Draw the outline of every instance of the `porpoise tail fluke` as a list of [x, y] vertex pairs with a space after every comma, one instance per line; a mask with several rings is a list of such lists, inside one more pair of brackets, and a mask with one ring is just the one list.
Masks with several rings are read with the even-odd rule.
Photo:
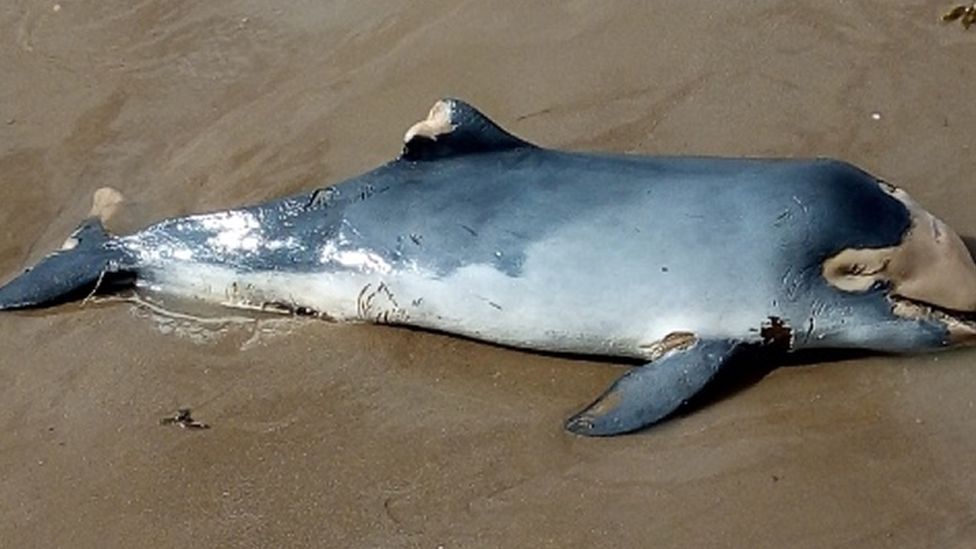
[[107, 189], [101, 189], [96, 194], [91, 217], [82, 222], [65, 242], [61, 249], [49, 255], [0, 288], [0, 310], [8, 310], [48, 306], [84, 298], [98, 290], [118, 286], [134, 279], [125, 272], [128, 255], [121, 243], [105, 229], [102, 222], [115, 208], [120, 200], [120, 195]]

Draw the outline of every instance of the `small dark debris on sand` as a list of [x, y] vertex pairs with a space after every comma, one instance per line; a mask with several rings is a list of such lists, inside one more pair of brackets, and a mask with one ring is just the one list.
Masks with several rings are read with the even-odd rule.
[[959, 20], [964, 28], [968, 30], [972, 26], [976, 23], [976, 0], [974, 2], [968, 5], [958, 5], [943, 15], [942, 18], [943, 22], [949, 22]]
[[165, 417], [160, 420], [160, 425], [177, 425], [181, 428], [186, 429], [208, 429], [210, 428], [209, 424], [198, 421], [192, 418], [190, 408], [180, 408], [174, 415]]

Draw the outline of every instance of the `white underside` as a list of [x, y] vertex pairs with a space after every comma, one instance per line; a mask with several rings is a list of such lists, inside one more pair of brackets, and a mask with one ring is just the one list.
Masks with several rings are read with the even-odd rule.
[[469, 265], [442, 279], [421, 271], [373, 272], [354, 271], [309, 273], [261, 272], [239, 273], [224, 267], [176, 261], [145, 273], [143, 284], [158, 291], [239, 308], [263, 308], [264, 304], [288, 305], [293, 308], [306, 307], [338, 321], [365, 322], [411, 325], [518, 347], [551, 351], [645, 358], [652, 356], [652, 345], [672, 332], [690, 332], [702, 337], [736, 336], [757, 325], [756, 315], [734, 314], [716, 319], [712, 311], [706, 316], [692, 308], [672, 307], [634, 291], [622, 292], [608, 280], [602, 292], [573, 286], [581, 281], [561, 277], [551, 270], [512, 278], [488, 265]]
[[[775, 263], [777, 250], [758, 247], [741, 248], [733, 236], [715, 245], [707, 257], [690, 251], [699, 247], [694, 219], [681, 219], [663, 245], [635, 229], [627, 229], [619, 219], [645, 219], [639, 204], [631, 210], [617, 211], [569, 223], [522, 250], [498, 249], [495, 257], [521, 256], [517, 277], [508, 275], [489, 263], [469, 264], [440, 277], [435, 269], [437, 255], [434, 249], [392, 266], [367, 246], [340, 237], [318, 247], [321, 272], [250, 271], [238, 272], [229, 267], [194, 260], [192, 250], [170, 243], [168, 253], [159, 242], [143, 243], [136, 235], [128, 245], [139, 256], [141, 282], [160, 291], [235, 307], [259, 308], [266, 304], [296, 308], [303, 307], [339, 321], [359, 321], [411, 325], [528, 349], [642, 358], [654, 356], [654, 344], [673, 332], [688, 332], [702, 338], [746, 338], [756, 334], [769, 313], [783, 274], [771, 268], [751, 268]], [[252, 253], [271, 244], [252, 239], [254, 220], [223, 216], [209, 221], [222, 230], [209, 246], [221, 246], [222, 252]], [[295, 253], [309, 254], [309, 249], [297, 248]]]

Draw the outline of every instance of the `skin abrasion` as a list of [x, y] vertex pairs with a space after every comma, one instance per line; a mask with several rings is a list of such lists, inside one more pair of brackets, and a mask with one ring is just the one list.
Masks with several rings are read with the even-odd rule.
[[672, 332], [667, 335], [661, 340], [642, 346], [647, 349], [648, 354], [647, 358], [652, 361], [660, 358], [667, 353], [674, 350], [682, 350], [687, 348], [694, 344], [697, 339], [693, 333], [689, 332]]
[[405, 134], [403, 139], [404, 143], [408, 143], [419, 137], [436, 141], [438, 136], [452, 132], [456, 127], [453, 123], [453, 113], [452, 102], [443, 100], [436, 102], [430, 110], [426, 119], [418, 122], [409, 128]]

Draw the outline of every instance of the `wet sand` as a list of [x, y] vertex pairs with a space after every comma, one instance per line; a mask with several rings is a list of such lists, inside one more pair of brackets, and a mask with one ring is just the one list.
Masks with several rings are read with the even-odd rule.
[[[560, 423], [623, 371], [621, 365], [547, 357], [406, 329], [270, 319], [232, 321], [220, 330], [159, 318], [128, 302], [0, 315], [0, 545], [6, 547], [899, 547], [972, 547], [976, 542], [976, 352], [964, 351], [910, 358], [872, 357], [780, 369], [693, 414], [633, 436], [595, 441], [563, 433]], [[396, 156], [402, 134], [441, 95], [463, 96], [522, 137], [558, 148], [649, 153], [842, 157], [905, 188], [964, 235], [976, 236], [973, 131], [976, 126], [976, 33], [939, 23], [940, 2], [668, 1], [642, 10], [636, 3], [486, 4], [479, 2], [290, 2], [279, 8], [260, 1], [9, 2], [0, 7], [0, 279], [56, 248], [87, 212], [94, 189], [112, 185], [130, 199], [113, 228], [123, 233], [167, 216], [237, 205], [339, 181]], [[213, 428], [199, 432], [158, 424], [181, 405]]]

